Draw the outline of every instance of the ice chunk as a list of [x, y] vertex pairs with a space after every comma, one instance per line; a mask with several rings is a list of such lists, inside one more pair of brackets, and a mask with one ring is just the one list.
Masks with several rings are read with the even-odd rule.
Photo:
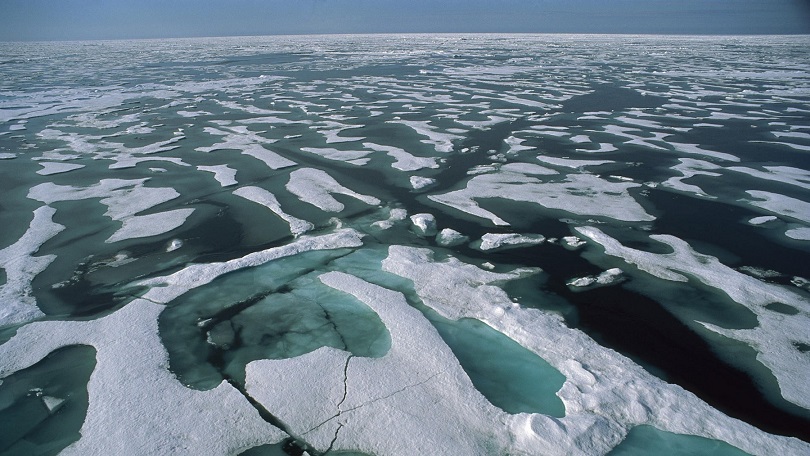
[[500, 234], [492, 233], [487, 233], [478, 241], [474, 243], [473, 248], [483, 251], [487, 251], [508, 248], [515, 248], [524, 246], [541, 244], [545, 241], [545, 237], [541, 235], [523, 235], [516, 233], [504, 233]]
[[399, 208], [394, 208], [389, 211], [389, 217], [387, 220], [383, 220], [375, 222], [371, 225], [379, 228], [384, 230], [392, 227], [396, 222], [405, 220], [407, 216], [407, 210]]
[[562, 238], [563, 246], [570, 250], [574, 250], [586, 244], [586, 241], [583, 240], [576, 236], [566, 236]]
[[595, 276], [586, 276], [570, 280], [567, 284], [573, 291], [580, 291], [593, 288], [612, 285], [620, 282], [624, 280], [623, 271], [618, 268], [611, 268]]
[[180, 249], [183, 245], [183, 241], [180, 239], [174, 239], [167, 245], [166, 250], [166, 252], [171, 252]]
[[435, 184], [436, 180], [432, 178], [425, 177], [419, 176], [410, 176], [410, 183], [413, 189], [417, 190], [421, 190], [431, 186]]
[[290, 179], [286, 186], [287, 190], [299, 197], [303, 201], [328, 212], [341, 212], [345, 206], [330, 195], [334, 193], [343, 194], [352, 197], [370, 205], [380, 205], [380, 200], [374, 197], [360, 194], [341, 185], [325, 171], [311, 168], [301, 168], [290, 173]]
[[437, 244], [446, 247], [451, 247], [459, 245], [468, 242], [469, 238], [457, 231], [450, 228], [446, 228], [437, 234], [436, 239]]
[[31, 283], [35, 276], [43, 271], [56, 259], [56, 255], [47, 255], [33, 256], [43, 244], [64, 230], [64, 226], [53, 222], [54, 209], [48, 206], [42, 206], [34, 211], [34, 215], [28, 229], [19, 240], [13, 244], [0, 250], [0, 266], [5, 270], [6, 282], [0, 286], [0, 326], [18, 324], [33, 320], [44, 315], [36, 305]]
[[423, 236], [431, 236], [435, 235], [437, 230], [435, 217], [431, 214], [427, 213], [421, 213], [410, 216], [410, 219], [417, 233]]
[[281, 208], [280, 204], [274, 195], [270, 192], [262, 188], [253, 186], [239, 188], [233, 192], [236, 195], [262, 205], [269, 209], [289, 224], [291, 233], [296, 237], [314, 228], [313, 224], [305, 220], [300, 219], [288, 214]]

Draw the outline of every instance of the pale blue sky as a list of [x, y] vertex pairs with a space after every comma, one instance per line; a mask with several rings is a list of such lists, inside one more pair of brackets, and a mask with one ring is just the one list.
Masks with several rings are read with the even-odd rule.
[[810, 0], [431, 0], [49, 0], [0, 0], [0, 40], [42, 40], [144, 38], [206, 36], [337, 33], [467, 32], [598, 33], [728, 34], [810, 34]]

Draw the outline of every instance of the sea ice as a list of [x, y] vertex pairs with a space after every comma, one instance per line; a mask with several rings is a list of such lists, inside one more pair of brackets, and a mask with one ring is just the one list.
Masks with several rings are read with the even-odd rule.
[[456, 134], [438, 132], [436, 127], [433, 126], [427, 121], [392, 120], [387, 122], [403, 124], [414, 130], [419, 135], [429, 138], [420, 142], [433, 145], [436, 151], [442, 153], [450, 153], [453, 149], [453, 141], [463, 139], [463, 137]]
[[431, 178], [419, 176], [410, 176], [409, 180], [411, 185], [414, 190], [420, 190], [424, 189], [433, 185], [437, 182], [435, 178]]
[[276, 197], [270, 192], [262, 188], [253, 186], [239, 188], [233, 192], [236, 195], [262, 205], [266, 207], [276, 214], [281, 219], [288, 223], [291, 232], [294, 236], [298, 236], [314, 228], [313, 224], [305, 220], [300, 219], [286, 213], [282, 208]]
[[341, 161], [355, 165], [360, 166], [367, 164], [370, 160], [369, 158], [363, 158], [368, 156], [371, 152], [360, 150], [341, 150], [333, 148], [326, 148], [304, 147], [299, 150], [317, 155], [330, 160]]
[[86, 165], [68, 163], [58, 162], [40, 162], [40, 164], [43, 168], [37, 171], [37, 174], [42, 175], [50, 175], [63, 173], [82, 168]]
[[224, 262], [203, 264], [192, 264], [170, 275], [148, 279], [139, 282], [135, 285], [151, 287], [143, 297], [153, 302], [165, 304], [193, 289], [209, 283], [218, 277], [224, 274], [246, 268], [260, 265], [276, 259], [316, 250], [329, 250], [362, 246], [362, 234], [352, 229], [347, 228], [338, 230], [332, 233], [316, 236], [304, 235], [285, 245], [251, 253], [245, 256]]
[[110, 243], [131, 239], [153, 236], [167, 233], [183, 225], [189, 216], [194, 212], [194, 208], [183, 208], [145, 215], [137, 215], [126, 217], [122, 219], [122, 227], [110, 236], [105, 242]]
[[777, 220], [779, 219], [775, 216], [758, 216], [760, 217], [756, 217], [749, 219], [748, 223], [752, 225], [760, 225], [773, 221]]
[[[241, 393], [225, 381], [210, 391], [196, 391], [182, 385], [168, 369], [168, 356], [158, 334], [158, 316], [164, 307], [144, 299], [136, 299], [112, 314], [96, 320], [84, 321], [49, 321], [32, 323], [18, 329], [16, 335], [0, 347], [0, 376], [4, 377], [34, 364], [56, 349], [73, 345], [93, 345], [96, 349], [97, 365], [88, 382], [89, 406], [80, 432], [82, 437], [60, 453], [67, 455], [106, 454], [169, 454], [178, 452], [192, 454], [229, 454], [248, 447], [281, 441], [287, 435], [263, 420], [257, 411]], [[237, 427], [222, 423], [239, 423]]]
[[572, 290], [577, 291], [599, 287], [612, 285], [620, 282], [624, 279], [622, 270], [618, 268], [611, 268], [595, 276], [586, 276], [570, 280], [566, 283]]
[[25, 323], [45, 315], [39, 309], [36, 304], [31, 283], [35, 276], [44, 270], [56, 259], [56, 255], [46, 255], [34, 256], [42, 245], [62, 231], [65, 227], [52, 221], [55, 210], [48, 206], [42, 206], [34, 211], [34, 215], [28, 229], [19, 240], [13, 244], [0, 250], [0, 265], [5, 271], [6, 279], [5, 284], [0, 285], [0, 326]]
[[501, 172], [475, 176], [467, 182], [466, 188], [439, 195], [428, 195], [430, 200], [449, 206], [466, 213], [491, 220], [494, 225], [508, 225], [508, 223], [493, 213], [479, 206], [475, 199], [488, 198], [499, 198], [522, 202], [534, 203], [550, 209], [560, 209], [574, 214], [606, 217], [622, 221], [646, 221], [655, 220], [627, 193], [628, 189], [641, 186], [634, 183], [613, 183], [590, 174], [569, 174], [564, 181], [553, 182], [545, 182], [521, 173], [501, 170]]
[[[806, 375], [810, 370], [810, 359], [800, 355], [795, 343], [810, 344], [810, 301], [790, 289], [762, 281], [724, 265], [717, 258], [696, 252], [685, 241], [669, 235], [651, 235], [651, 239], [668, 245], [674, 251], [666, 254], [656, 254], [627, 247], [595, 227], [577, 227], [577, 231], [603, 247], [606, 254], [621, 258], [645, 272], [661, 279], [683, 282], [697, 280], [726, 294], [734, 301], [744, 306], [756, 314], [759, 325], [752, 329], [727, 329], [701, 322], [703, 326], [724, 336], [747, 343], [757, 351], [757, 359], [772, 371], [779, 385], [782, 395], [785, 399], [806, 409], [810, 409], [810, 392], [806, 387]], [[799, 309], [800, 313], [788, 317], [764, 308], [774, 302], [784, 303]]]
[[201, 171], [210, 172], [214, 174], [214, 178], [219, 182], [222, 187], [232, 186], [237, 184], [236, 176], [237, 170], [229, 167], [223, 164], [224, 165], [206, 166], [197, 166], [197, 169]]
[[323, 170], [311, 168], [302, 168], [292, 172], [286, 187], [288, 191], [297, 196], [302, 201], [313, 205], [326, 212], [341, 212], [345, 206], [330, 195], [335, 193], [346, 195], [359, 200], [369, 205], [376, 206], [382, 202], [377, 198], [355, 192], [341, 185], [331, 176]]
[[123, 240], [162, 234], [181, 226], [194, 210], [193, 208], [179, 209], [148, 215], [135, 215], [141, 212], [178, 197], [179, 193], [172, 188], [163, 188], [147, 187], [143, 185], [148, 179], [127, 180], [115, 179], [103, 179], [99, 183], [89, 187], [62, 186], [51, 183], [40, 184], [30, 189], [28, 197], [48, 204], [52, 202], [101, 198], [100, 202], [108, 207], [105, 215], [116, 221], [122, 222], [122, 227], [108, 238], [105, 242], [115, 242]]
[[427, 213], [419, 213], [411, 216], [410, 219], [416, 232], [422, 236], [432, 236], [436, 234], [437, 230], [435, 217], [431, 214]]
[[[783, 452], [800, 454], [810, 450], [810, 445], [797, 439], [769, 435], [743, 422], [728, 417], [678, 386], [665, 383], [615, 351], [602, 347], [582, 332], [567, 327], [559, 316], [535, 309], [523, 308], [512, 302], [503, 290], [492, 285], [533, 273], [532, 269], [518, 269], [508, 273], [489, 272], [450, 257], [440, 262], [433, 261], [431, 250], [401, 246], [390, 246], [388, 256], [383, 262], [383, 270], [411, 280], [421, 301], [448, 319], [476, 318], [511, 338], [544, 359], [567, 377], [566, 382], [557, 394], [565, 405], [565, 417], [557, 419], [537, 414], [510, 415], [501, 421], [510, 427], [513, 438], [511, 450], [493, 451], [487, 453], [535, 453], [539, 447], [547, 454], [605, 454], [623, 439], [630, 428], [640, 424], [647, 424], [668, 432], [695, 435], [727, 442], [752, 454], [772, 454], [777, 446]], [[420, 409], [408, 408], [412, 413]]]
[[384, 152], [396, 160], [391, 166], [401, 171], [414, 171], [427, 168], [438, 168], [439, 166], [434, 157], [418, 157], [402, 149], [397, 147], [381, 145], [369, 142], [364, 142], [363, 145], [365, 148], [380, 152]]
[[567, 158], [550, 157], [541, 155], [537, 156], [537, 160], [555, 166], [577, 169], [581, 170], [582, 169], [589, 166], [596, 166], [614, 163], [616, 162], [609, 160], [579, 160]]
[[451, 247], [463, 244], [469, 240], [469, 238], [461, 233], [457, 231], [450, 228], [445, 228], [438, 233], [436, 237], [436, 241], [438, 245], [446, 247]]
[[786, 236], [792, 239], [799, 240], [810, 240], [810, 228], [806, 227], [800, 227], [787, 230], [785, 233]]
[[231, 127], [226, 130], [209, 127], [205, 127], [204, 131], [211, 135], [224, 137], [222, 141], [211, 146], [205, 147], [199, 147], [194, 150], [202, 152], [209, 152], [232, 149], [241, 151], [243, 154], [251, 156], [265, 163], [269, 168], [274, 170], [294, 166], [296, 163], [283, 157], [276, 153], [265, 148], [264, 145], [273, 144], [275, 140], [268, 139], [260, 136], [256, 133], [250, 131], [245, 127]]
[[482, 236], [480, 240], [473, 243], [472, 247], [482, 251], [487, 251], [510, 248], [515, 248], [540, 244], [545, 241], [545, 237], [541, 235], [523, 235], [516, 233], [505, 233], [501, 234], [491, 233], [487, 233]]
[[763, 191], [751, 190], [746, 192], [752, 197], [763, 201], [751, 201], [750, 204], [759, 207], [787, 218], [795, 219], [806, 223], [810, 223], [810, 203], [780, 194]]

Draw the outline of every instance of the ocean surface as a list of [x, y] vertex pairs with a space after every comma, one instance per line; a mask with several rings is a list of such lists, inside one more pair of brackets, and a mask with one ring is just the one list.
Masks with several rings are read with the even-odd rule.
[[810, 454], [810, 57], [808, 36], [701, 37], [567, 35], [346, 35], [0, 44], [0, 455], [102, 454], [325, 455]]

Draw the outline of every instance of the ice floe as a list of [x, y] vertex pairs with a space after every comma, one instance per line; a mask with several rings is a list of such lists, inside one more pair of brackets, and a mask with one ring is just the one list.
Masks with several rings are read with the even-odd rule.
[[369, 151], [359, 150], [341, 150], [333, 148], [308, 147], [304, 147], [300, 149], [302, 151], [318, 155], [324, 158], [335, 161], [340, 161], [359, 166], [367, 164], [370, 160], [369, 158], [365, 158], [371, 153]]
[[427, 177], [419, 176], [410, 176], [409, 180], [412, 188], [415, 190], [422, 190], [434, 185], [437, 182], [436, 179]]
[[661, 183], [662, 186], [671, 188], [675, 190], [696, 195], [697, 196], [713, 198], [705, 193], [701, 188], [695, 185], [684, 183], [683, 180], [699, 175], [714, 177], [722, 175], [711, 170], [719, 170], [721, 167], [708, 162], [687, 158], [681, 158], [678, 165], [672, 166], [671, 169], [680, 173], [681, 176], [672, 177]]
[[571, 280], [565, 283], [573, 290], [576, 291], [580, 291], [599, 287], [612, 285], [620, 282], [624, 280], [623, 271], [618, 268], [611, 268], [595, 276], [591, 275], [577, 278]]
[[414, 171], [427, 168], [438, 168], [439, 166], [435, 157], [417, 157], [401, 148], [390, 146], [381, 145], [369, 142], [364, 142], [363, 145], [365, 148], [380, 152], [384, 152], [396, 160], [391, 166], [396, 169], [403, 171]]
[[439, 131], [427, 121], [392, 120], [388, 122], [403, 124], [414, 130], [419, 135], [429, 138], [421, 142], [433, 145], [436, 151], [442, 153], [447, 153], [453, 151], [453, 141], [463, 139], [463, 137], [452, 133], [444, 133]]
[[308, 221], [297, 218], [285, 212], [277, 199], [272, 193], [262, 188], [254, 186], [240, 187], [232, 193], [236, 195], [249, 200], [266, 207], [276, 214], [280, 218], [288, 223], [291, 232], [294, 236], [298, 236], [314, 228], [314, 225]]
[[346, 195], [373, 206], [382, 203], [378, 198], [358, 193], [340, 184], [331, 176], [323, 170], [311, 168], [302, 168], [292, 172], [286, 187], [288, 191], [297, 196], [302, 201], [313, 205], [327, 212], [341, 212], [345, 206], [330, 195], [338, 193]]
[[451, 247], [463, 244], [469, 240], [469, 238], [461, 233], [457, 231], [450, 228], [445, 228], [439, 232], [436, 236], [436, 241], [438, 245], [446, 247]]
[[569, 174], [564, 181], [545, 182], [521, 173], [501, 172], [476, 176], [469, 180], [464, 189], [454, 191], [438, 195], [428, 195], [429, 199], [475, 216], [491, 220], [493, 224], [502, 226], [510, 224], [494, 213], [479, 206], [476, 200], [487, 198], [500, 198], [520, 202], [534, 203], [549, 209], [557, 209], [580, 215], [605, 217], [623, 221], [649, 221], [654, 219], [629, 194], [627, 190], [641, 185], [636, 183], [610, 182], [590, 174]]
[[482, 251], [488, 251], [509, 248], [515, 248], [533, 245], [537, 245], [542, 243], [547, 239], [541, 235], [523, 235], [516, 233], [487, 233], [482, 236], [480, 240], [473, 243], [472, 247]]
[[582, 169], [589, 166], [596, 166], [614, 163], [616, 162], [609, 160], [579, 160], [567, 158], [563, 158], [544, 156], [537, 156], [537, 160], [555, 166], [577, 169]]
[[784, 195], [770, 192], [754, 190], [746, 191], [752, 197], [762, 201], [751, 201], [750, 204], [785, 217], [795, 219], [806, 223], [810, 223], [810, 203]]
[[37, 174], [44, 175], [50, 175], [63, 173], [71, 171], [77, 169], [81, 169], [86, 165], [68, 163], [58, 162], [40, 162], [40, 164], [43, 168], [37, 171]]
[[213, 173], [215, 179], [219, 182], [222, 187], [232, 186], [237, 184], [236, 176], [237, 170], [231, 168], [226, 165], [222, 165], [204, 166], [202, 165], [197, 167], [198, 170]]
[[[577, 231], [603, 247], [606, 254], [621, 258], [645, 272], [661, 279], [683, 282], [696, 280], [725, 294], [757, 315], [759, 325], [752, 329], [726, 329], [707, 323], [701, 323], [707, 328], [724, 336], [747, 343], [757, 351], [757, 359], [771, 370], [776, 378], [784, 398], [804, 408], [810, 408], [810, 393], [806, 387], [806, 375], [810, 370], [810, 359], [800, 356], [795, 343], [810, 344], [810, 301], [790, 289], [762, 281], [724, 265], [715, 257], [698, 253], [685, 241], [669, 235], [651, 235], [651, 239], [663, 243], [673, 249], [672, 253], [656, 254], [627, 247], [595, 227], [577, 227]], [[765, 306], [775, 302], [788, 304], [800, 310], [799, 314], [788, 317], [767, 310]]]
[[5, 271], [6, 280], [4, 285], [0, 285], [0, 326], [24, 323], [44, 315], [39, 309], [36, 304], [31, 283], [35, 276], [44, 270], [56, 259], [56, 255], [42, 255], [34, 256], [43, 244], [65, 229], [63, 225], [53, 222], [54, 208], [43, 206], [34, 211], [33, 218], [27, 230], [17, 242], [0, 250], [0, 265]]
[[432, 236], [436, 234], [437, 230], [436, 219], [432, 214], [426, 213], [419, 213], [411, 216], [410, 219], [415, 231], [422, 236]]
[[389, 218], [385, 220], [382, 220], [372, 223], [372, 226], [379, 228], [384, 230], [393, 227], [396, 222], [404, 221], [407, 217], [407, 210], [399, 208], [394, 208], [389, 211]]

